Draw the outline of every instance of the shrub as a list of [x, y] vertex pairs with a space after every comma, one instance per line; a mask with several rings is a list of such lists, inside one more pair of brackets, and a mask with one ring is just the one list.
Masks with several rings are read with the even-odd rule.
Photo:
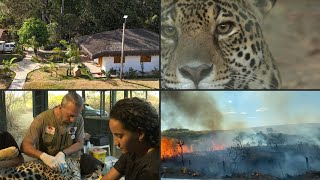
[[106, 80], [109, 80], [111, 77], [111, 71], [107, 71], [107, 72], [103, 70], [101, 70], [102, 74], [106, 75]]
[[129, 79], [136, 79], [138, 76], [137, 70], [134, 70], [131, 66], [128, 71], [128, 72], [125, 73], [125, 76]]
[[81, 69], [81, 77], [83, 77], [83, 78], [92, 80], [93, 78], [90, 72], [86, 67], [81, 65], [81, 67], [79, 64], [78, 68]]
[[44, 73], [45, 72], [49, 73], [50, 71], [50, 67], [49, 67], [45, 65], [43, 65], [41, 69]]
[[112, 68], [114, 67], [110, 68], [109, 73], [110, 71], [110, 75], [116, 75], [117, 74], [117, 70], [115, 69]]
[[17, 63], [14, 63], [14, 62], [16, 59], [16, 57], [14, 57], [9, 60], [3, 60], [2, 63], [3, 65], [1, 69], [1, 76], [4, 77], [10, 77], [12, 75], [12, 71], [9, 69], [13, 68], [17, 68], [18, 67]]
[[152, 76], [156, 78], [160, 78], [160, 70], [158, 68], [154, 67], [154, 69], [150, 72], [152, 72]]
[[32, 56], [31, 61], [38, 63], [42, 62], [41, 61], [41, 57], [40, 59], [38, 56]]
[[44, 49], [45, 50], [50, 51], [54, 49], [57, 45], [56, 43], [54, 44], [48, 44], [43, 47]]
[[18, 55], [23, 56], [24, 55], [23, 46], [19, 44], [16, 44], [16, 49], [15, 50]]

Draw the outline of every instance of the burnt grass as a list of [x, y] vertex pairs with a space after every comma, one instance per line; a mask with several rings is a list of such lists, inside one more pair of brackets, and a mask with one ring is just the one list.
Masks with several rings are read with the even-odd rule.
[[161, 170], [162, 177], [171, 178], [189, 178], [187, 179], [208, 178], [237, 179], [239, 178], [252, 179], [258, 178], [261, 179], [298, 179], [306, 176], [311, 177], [320, 177], [319, 164], [320, 160], [320, 156], [318, 153], [320, 149], [319, 146], [310, 146], [309, 153], [297, 152], [299, 148], [295, 145], [286, 145], [277, 148], [275, 151], [273, 147], [248, 147], [249, 154], [235, 163], [228, 159], [227, 150], [215, 151], [210, 151], [187, 153], [183, 154], [183, 161], [181, 155], [171, 158], [166, 158], [162, 159]]
[[[163, 137], [172, 138], [184, 141], [184, 146], [193, 146], [193, 152], [189, 153], [183, 153], [183, 161], [180, 153], [175, 157], [162, 157], [161, 164], [161, 176], [165, 178], [170, 178], [203, 179], [210, 178], [233, 179], [301, 179], [320, 178], [320, 167], [319, 124], [301, 124], [299, 125], [291, 125], [274, 127], [270, 129], [270, 127], [263, 127], [248, 129], [221, 131], [193, 131], [186, 129], [172, 129], [161, 132]], [[258, 142], [261, 134], [265, 136], [266, 140], [270, 136], [280, 134], [283, 140], [280, 144], [267, 142], [263, 142], [259, 144], [253, 142], [249, 142], [250, 138]], [[225, 145], [224, 150], [210, 150], [211, 142]], [[232, 140], [242, 134], [241, 145]], [[311, 137], [318, 137], [313, 140]], [[310, 134], [302, 133], [306, 131]], [[299, 128], [304, 130], [298, 130]]]

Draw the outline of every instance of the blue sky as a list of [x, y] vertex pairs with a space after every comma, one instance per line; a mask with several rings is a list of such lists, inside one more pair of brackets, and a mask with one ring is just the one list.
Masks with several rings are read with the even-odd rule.
[[[199, 91], [197, 92], [184, 92], [182, 100], [190, 101], [188, 112], [182, 110], [176, 106], [172, 99], [166, 98], [161, 98], [161, 116], [162, 130], [170, 128], [186, 128], [195, 130], [216, 129], [232, 129], [263, 126], [287, 124], [308, 123], [318, 123], [320, 118], [320, 91], [213, 91], [209, 92]], [[210, 102], [214, 104], [214, 106], [221, 115], [218, 125], [214, 127], [208, 127], [208, 122], [203, 124], [201, 119], [207, 119], [203, 121], [210, 121], [217, 118], [203, 117], [202, 114], [208, 114], [208, 110], [204, 112], [197, 115], [192, 117], [189, 111], [201, 111], [208, 106], [200, 107], [202, 108], [192, 107], [191, 104], [198, 100], [198, 96], [203, 96], [207, 98], [202, 100], [210, 104]], [[178, 106], [182, 105], [188, 102], [184, 102]], [[210, 112], [208, 116], [213, 116]], [[164, 93], [172, 93], [170, 92], [161, 92]], [[197, 98], [192, 98], [194, 96]]]

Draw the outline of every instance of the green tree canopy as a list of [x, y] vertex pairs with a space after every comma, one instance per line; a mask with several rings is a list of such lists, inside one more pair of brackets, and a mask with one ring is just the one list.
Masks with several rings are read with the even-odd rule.
[[[58, 43], [61, 39], [65, 39], [69, 41], [75, 37], [117, 29], [121, 29], [124, 21], [123, 16], [124, 14], [129, 16], [126, 21], [126, 28], [130, 29], [139, 28], [144, 28], [159, 33], [160, 31], [160, 9], [159, 0], [107, 0], [109, 1], [101, 0], [18, 0], [0, 0], [0, 23], [5, 29], [9, 26], [16, 27], [18, 30], [26, 20], [33, 17], [41, 19], [48, 27], [50, 38], [50, 43]], [[15, 39], [16, 35], [12, 35], [13, 39]], [[12, 33], [17, 32], [13, 29]]]
[[49, 34], [48, 36], [48, 31], [46, 26], [40, 19], [30, 18], [24, 22], [22, 26], [18, 32], [19, 38], [19, 42], [23, 44], [27, 44], [33, 46], [35, 49], [46, 44], [48, 42]]

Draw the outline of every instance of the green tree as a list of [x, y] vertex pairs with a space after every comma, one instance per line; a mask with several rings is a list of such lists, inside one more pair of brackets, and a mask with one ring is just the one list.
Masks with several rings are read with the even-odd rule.
[[50, 60], [54, 62], [58, 62], [64, 58], [64, 54], [60, 47], [56, 47], [52, 50], [53, 52], [54, 53], [50, 56]]
[[21, 23], [26, 19], [33, 17], [37, 17], [42, 19], [44, 23], [52, 22], [53, 18], [59, 11], [60, 10], [56, 5], [60, 0], [0, 0], [3, 4], [7, 13], [12, 15], [17, 21]]
[[[118, 29], [122, 27], [122, 23], [124, 22], [123, 15], [129, 15], [126, 24], [127, 28], [147, 28], [147, 29], [155, 32], [159, 32], [160, 19], [159, 19], [158, 15], [160, 11], [159, 0], [132, 0], [128, 1], [110, 0], [106, 3], [106, 0], [98, 0], [92, 1], [84, 0], [80, 0], [73, 5], [77, 11], [69, 12], [76, 14], [80, 19], [80, 24], [78, 32], [83, 35], [95, 33], [110, 30]], [[65, 4], [65, 10], [67, 10], [69, 5]]]
[[53, 22], [49, 24], [48, 23], [47, 28], [49, 36], [49, 42], [51, 43], [55, 43], [59, 42], [60, 39], [59, 34], [59, 24], [57, 22]]
[[69, 67], [67, 71], [67, 76], [71, 76], [72, 68], [72, 63], [76, 63], [79, 62], [80, 58], [80, 50], [76, 44], [72, 43], [73, 44], [68, 44], [65, 40], [61, 40], [60, 43], [64, 45], [67, 49], [67, 51], [65, 55], [66, 55], [68, 64], [69, 64]]
[[31, 36], [33, 37], [29, 39], [28, 40], [25, 44], [27, 44], [33, 47], [34, 51], [37, 57], [37, 54], [40, 43], [37, 41], [35, 36]]
[[56, 78], [58, 75], [58, 68], [54, 62], [50, 62], [50, 67], [49, 65], [51, 76], [52, 78], [54, 71], [56, 74]]
[[[77, 35], [86, 35], [121, 28], [124, 21], [123, 15], [127, 14], [129, 16], [126, 22], [127, 28], [144, 28], [159, 33], [160, 25], [159, 11], [160, 12], [159, 0], [131, 0], [127, 1], [119, 0], [70, 0], [66, 1], [58, 0], [0, 0], [3, 4], [0, 8], [0, 12], [6, 16], [6, 24], [14, 25], [20, 27], [25, 20], [32, 17], [41, 19], [46, 24], [55, 24], [58, 26], [50, 25], [50, 35], [52, 42], [58, 39], [71, 39]], [[15, 21], [11, 21], [12, 18]]]
[[66, 13], [63, 17], [62, 32], [64, 37], [70, 41], [72, 37], [74, 37], [76, 34], [79, 27], [80, 21], [80, 20], [77, 15], [69, 13], [67, 15]]
[[40, 19], [30, 18], [24, 22], [22, 26], [18, 32], [19, 38], [20, 43], [29, 45], [33, 46], [33, 47], [35, 51], [41, 46], [45, 45], [48, 41], [49, 36], [48, 33], [46, 26]]

